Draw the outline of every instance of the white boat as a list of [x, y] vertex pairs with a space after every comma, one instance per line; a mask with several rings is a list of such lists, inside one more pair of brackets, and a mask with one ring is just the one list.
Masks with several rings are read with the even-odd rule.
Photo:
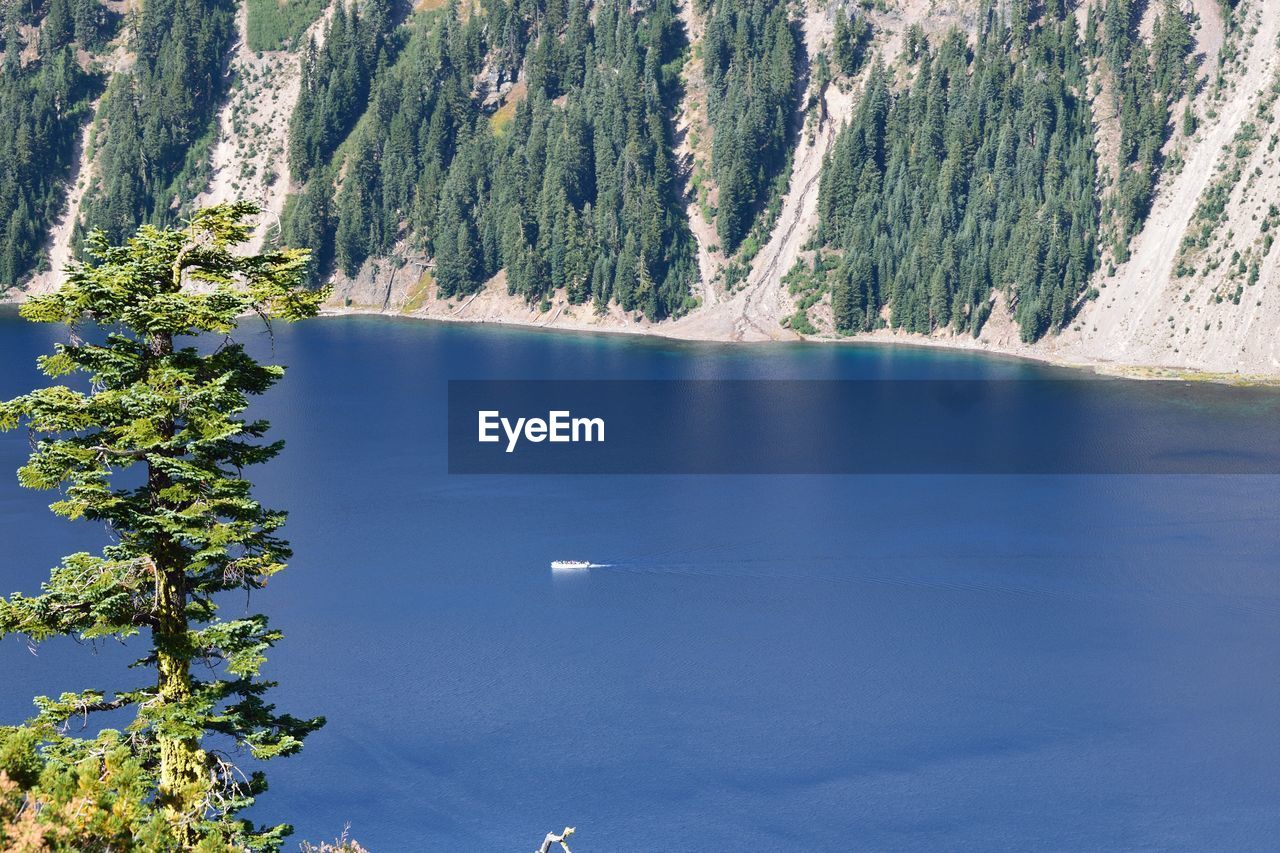
[[589, 561], [567, 560], [556, 560], [551, 562], [551, 569], [585, 569], [589, 568], [593, 565]]

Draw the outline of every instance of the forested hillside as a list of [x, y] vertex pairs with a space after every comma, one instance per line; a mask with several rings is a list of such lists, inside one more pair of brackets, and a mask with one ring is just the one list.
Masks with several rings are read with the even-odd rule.
[[[1152, 304], [1171, 305], [1170, 327], [1202, 327], [1201, 351], [1221, 336], [1280, 324], [1267, 290], [1272, 214], [1249, 206], [1265, 186], [1280, 189], [1270, 106], [1280, 9], [1256, 0], [419, 0], [40, 0], [5, 7], [0, 208], [6, 215], [0, 267], [5, 285], [51, 285], [50, 257], [66, 258], [95, 227], [115, 240], [141, 222], [172, 223], [209, 198], [271, 194], [259, 238], [311, 247], [313, 282], [335, 281], [340, 307], [579, 326], [643, 325], [686, 336], [876, 335], [896, 331], [1016, 350], [1027, 344], [1106, 351], [1106, 340], [1081, 343], [1099, 323], [1110, 335], [1165, 334], [1146, 317]], [[1120, 297], [1145, 281], [1168, 286], [1146, 297]], [[1168, 340], [1162, 358], [1177, 362], [1186, 342]], [[1219, 316], [1224, 293], [1242, 316]], [[1173, 214], [1160, 205], [1161, 194], [1179, 198]], [[1265, 358], [1254, 342], [1246, 358]]]
[[690, 233], [680, 214], [669, 119], [681, 49], [670, 0], [655, 0], [639, 9], [619, 0], [600, 0], [590, 13], [582, 0], [492, 0], [464, 19], [455, 6], [415, 20], [387, 41], [390, 17], [374, 3], [333, 17], [322, 50], [306, 50], [302, 90], [290, 130], [294, 177], [308, 184], [285, 218], [284, 238], [315, 246], [349, 276], [370, 256], [384, 256], [405, 240], [435, 260], [434, 276], [443, 297], [470, 293], [504, 269], [509, 291], [537, 301], [562, 288], [572, 301], [615, 302], [655, 319], [687, 311], [694, 268]]
[[883, 305], [890, 306], [890, 323], [924, 333], [948, 324], [968, 332], [982, 325], [992, 288], [1011, 283], [1024, 336], [1033, 337], [1062, 324], [1068, 307], [1083, 288], [1094, 263], [1098, 221], [1090, 112], [1077, 96], [1085, 75], [1071, 16], [1028, 31], [990, 20], [974, 52], [963, 34], [954, 31], [935, 49], [922, 40], [907, 47], [914, 76], [911, 87], [894, 96], [884, 65], [873, 67], [856, 119], [840, 137], [823, 174], [819, 239], [837, 248], [832, 303], [837, 329], [859, 331], [877, 326]]
[[205, 185], [207, 159], [216, 131], [212, 119], [224, 90], [223, 61], [231, 37], [233, 9], [230, 0], [145, 0], [139, 14], [132, 16], [128, 35], [136, 58], [131, 71], [112, 76], [98, 114], [99, 173], [83, 204], [80, 233], [102, 229], [113, 243], [122, 239], [143, 222], [166, 224], [173, 222]]
[[88, 104], [102, 84], [104, 75], [78, 60], [77, 51], [97, 51], [111, 35], [115, 21], [96, 0], [48, 0], [46, 4], [6, 3], [3, 32], [3, 69], [0, 73], [0, 212], [6, 225], [0, 237], [0, 288], [19, 281], [40, 263], [45, 238], [63, 203], [62, 185], [72, 168], [81, 127], [91, 114]]
[[[1061, 329], [1073, 312], [1099, 260], [1100, 231], [1111, 236], [1111, 251], [1120, 258], [1145, 218], [1170, 127], [1170, 106], [1182, 96], [1191, 41], [1187, 22], [1174, 0], [1166, 0], [1155, 22], [1151, 49], [1138, 36], [1138, 3], [1108, 0], [1099, 26], [1097, 7], [1090, 7], [1083, 38], [1074, 11], [1064, 3], [1048, 3], [1034, 20], [1028, 3], [1015, 3], [1007, 19], [988, 6], [975, 44], [955, 29], [933, 46], [922, 32], [910, 32], [900, 64], [910, 69], [911, 83], [894, 94], [887, 70], [879, 64], [872, 71], [857, 114], [837, 143], [823, 176], [819, 241], [835, 251], [818, 256], [815, 274], [829, 279], [836, 328], [863, 332], [885, 322], [881, 310], [889, 306], [888, 324], [924, 334], [946, 326], [976, 335], [987, 318], [993, 289], [1005, 292], [1025, 342]], [[1104, 192], [1095, 152], [1094, 119], [1086, 97], [1091, 69], [1103, 74], [1119, 102], [1119, 154], [1113, 173], [1119, 176], [1111, 192]]]

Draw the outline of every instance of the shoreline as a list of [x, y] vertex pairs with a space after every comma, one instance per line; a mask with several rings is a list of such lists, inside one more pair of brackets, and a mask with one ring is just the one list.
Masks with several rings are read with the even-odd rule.
[[737, 340], [723, 336], [699, 334], [667, 334], [662, 331], [663, 324], [647, 325], [581, 324], [567, 325], [527, 322], [512, 318], [501, 319], [402, 312], [365, 307], [324, 305], [320, 317], [365, 316], [433, 323], [476, 325], [570, 335], [582, 334], [638, 337], [674, 343], [698, 343], [748, 347], [775, 344], [822, 346], [841, 346], [856, 345], [941, 350], [1028, 362], [1054, 368], [1089, 372], [1100, 376], [1126, 379], [1201, 382], [1243, 386], [1280, 386], [1280, 375], [1223, 373], [1192, 368], [1126, 364], [1065, 358], [1050, 352], [1033, 352], [1031, 347], [1007, 348], [973, 339], [942, 339], [888, 330], [842, 337], [797, 335], [791, 339], [765, 340]]
[[[1100, 376], [1140, 380], [1207, 382], [1227, 385], [1280, 387], [1280, 375], [1227, 373], [1184, 367], [1130, 364], [1062, 357], [1052, 352], [1036, 352], [1031, 346], [1004, 347], [975, 339], [938, 338], [887, 330], [843, 337], [827, 335], [805, 336], [775, 340], [737, 340], [720, 335], [665, 333], [662, 324], [649, 325], [606, 323], [578, 323], [571, 325], [528, 322], [513, 318], [496, 319], [482, 316], [457, 316], [385, 310], [368, 307], [324, 305], [320, 317], [368, 316], [419, 322], [478, 325], [572, 335], [576, 334], [626, 336], [676, 343], [683, 342], [747, 347], [774, 344], [825, 346], [856, 345], [941, 350], [1028, 362], [1055, 368], [1089, 372]], [[16, 299], [12, 290], [0, 295], [0, 316], [16, 316], [26, 292], [18, 291]]]

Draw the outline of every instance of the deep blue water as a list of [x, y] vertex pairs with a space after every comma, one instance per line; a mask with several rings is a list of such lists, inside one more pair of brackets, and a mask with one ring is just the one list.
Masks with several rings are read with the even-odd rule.
[[[450, 378], [766, 378], [1045, 377], [1056, 373], [1024, 362], [925, 350], [829, 346], [709, 346], [347, 317], [276, 329], [274, 353], [291, 371], [259, 406], [289, 447], [256, 477], [265, 502], [290, 509], [295, 561], [267, 592], [226, 602], [228, 614], [265, 608], [288, 636], [269, 658], [281, 707], [330, 719], [299, 756], [276, 762], [257, 817], [293, 820], [301, 838], [335, 837], [349, 821], [352, 835], [374, 850], [529, 851], [548, 830], [577, 825], [575, 851], [1272, 849], [1280, 829], [1280, 669], [1280, 530], [1276, 523], [1280, 478], [1259, 476], [465, 477], [445, 474], [445, 381]], [[21, 491], [8, 473], [26, 456], [25, 434], [0, 435], [0, 590], [34, 590], [61, 553], [102, 544], [100, 529], [58, 521], [43, 508], [50, 496]], [[132, 684], [122, 665], [138, 650], [47, 642], [34, 657], [17, 637], [0, 643], [0, 722], [24, 717], [33, 693]], [[60, 333], [0, 316], [0, 397], [38, 381], [32, 362]], [[547, 561], [566, 555], [619, 564], [571, 576], [550, 573]], [[269, 340], [254, 329], [253, 346], [268, 354]]]

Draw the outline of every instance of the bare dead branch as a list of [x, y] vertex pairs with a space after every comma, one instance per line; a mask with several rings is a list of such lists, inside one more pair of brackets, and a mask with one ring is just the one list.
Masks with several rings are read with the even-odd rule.
[[576, 831], [574, 827], [565, 827], [563, 831], [558, 835], [549, 831], [535, 853], [549, 853], [553, 844], [558, 843], [563, 849], [564, 853], [571, 853], [566, 841]]

